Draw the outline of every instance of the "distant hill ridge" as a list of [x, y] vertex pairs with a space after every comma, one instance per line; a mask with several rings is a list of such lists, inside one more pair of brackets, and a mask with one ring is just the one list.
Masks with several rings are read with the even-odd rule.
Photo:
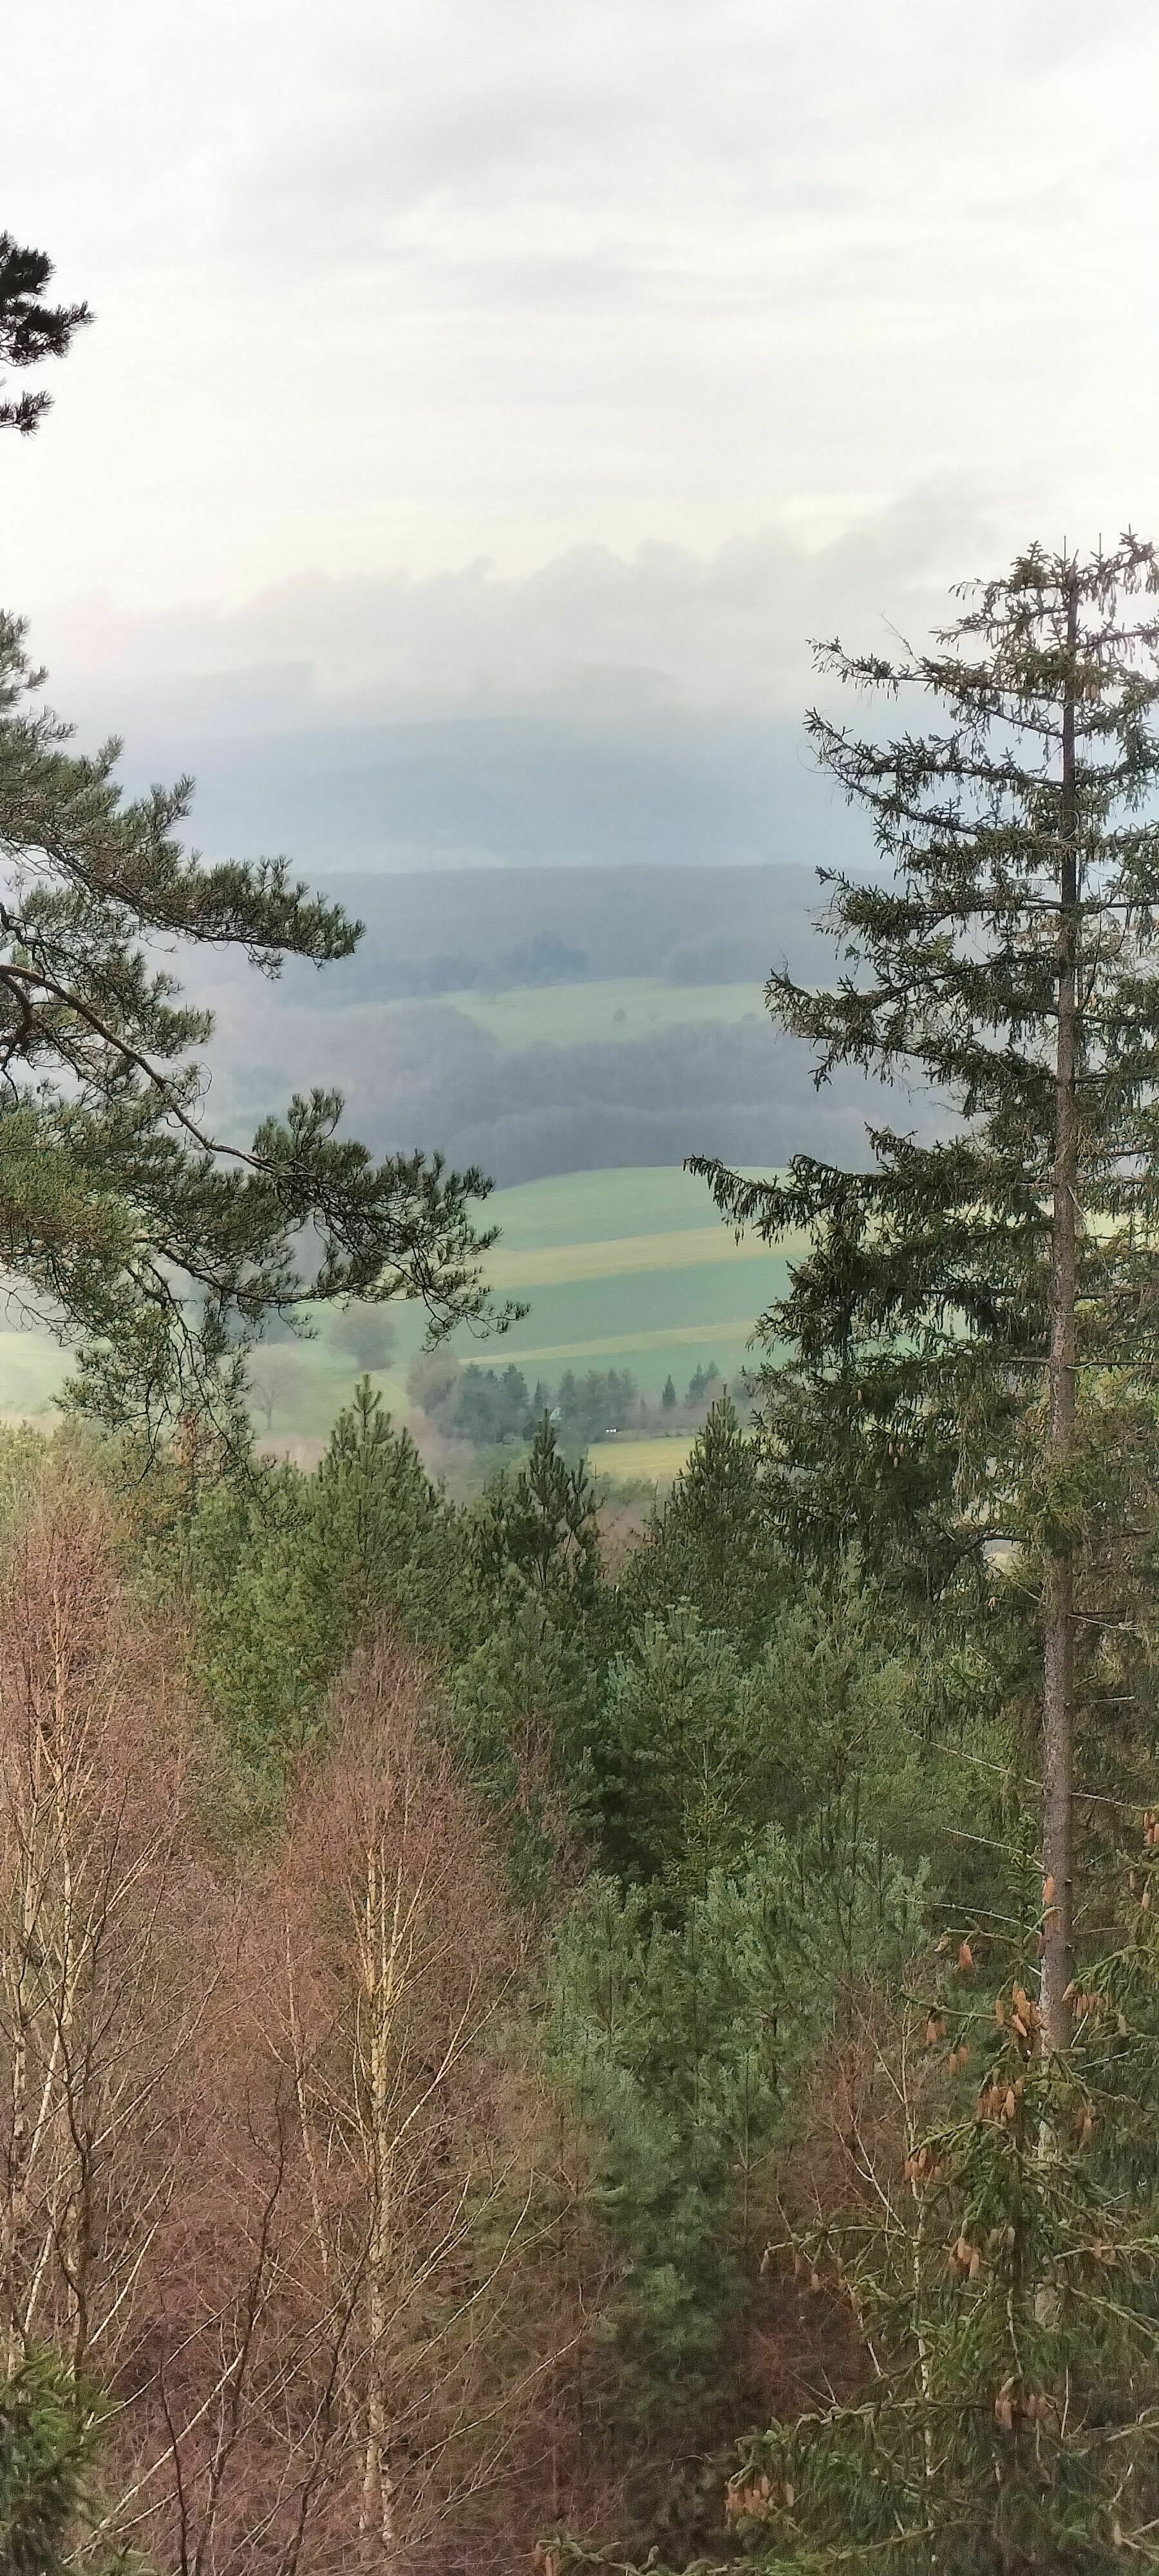
[[322, 972], [292, 960], [273, 986], [231, 961], [212, 960], [201, 991], [219, 1010], [213, 1054], [217, 1113], [240, 1139], [294, 1089], [332, 1085], [344, 1093], [350, 1125], [376, 1150], [442, 1149], [458, 1168], [476, 1163], [501, 1187], [584, 1170], [678, 1165], [691, 1153], [717, 1154], [737, 1164], [780, 1164], [801, 1149], [855, 1164], [866, 1156], [865, 1120], [885, 1103], [854, 1069], [840, 1069], [818, 1094], [809, 1050], [771, 1025], [761, 1005], [761, 985], [782, 958], [802, 981], [818, 980], [831, 969], [831, 952], [812, 924], [824, 897], [811, 868], [791, 866], [514, 868], [389, 875], [344, 871], [326, 883], [367, 926], [358, 952]]
[[437, 870], [410, 874], [328, 872], [325, 888], [366, 923], [357, 956], [319, 978], [313, 969], [286, 968], [285, 992], [333, 1009], [336, 1003], [630, 976], [652, 976], [680, 985], [760, 982], [784, 954], [799, 973], [816, 945], [810, 918], [822, 899], [812, 868], [788, 863], [758, 867], [643, 866]]

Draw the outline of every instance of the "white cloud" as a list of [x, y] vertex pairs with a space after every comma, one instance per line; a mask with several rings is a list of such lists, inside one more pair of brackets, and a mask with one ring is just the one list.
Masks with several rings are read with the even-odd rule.
[[266, 0], [205, 0], [182, 12], [147, 0], [44, 0], [5, 31], [4, 219], [54, 251], [66, 291], [89, 293], [101, 319], [56, 378], [57, 411], [37, 442], [0, 460], [5, 595], [35, 610], [95, 584], [122, 608], [202, 595], [220, 610], [303, 575], [372, 584], [407, 566], [415, 584], [484, 554], [512, 574], [595, 544], [630, 560], [649, 538], [702, 558], [771, 523], [840, 528], [931, 484], [985, 492], [1001, 552], [1034, 527], [1074, 535], [1159, 518], [1159, 369], [1152, 325], [1159, 20], [1149, 0], [1092, 12], [1084, 0], [890, 0], [597, 0], [548, 11], [539, 0], [334, 0], [324, 13]]
[[650, 542], [626, 557], [606, 548], [576, 548], [523, 576], [478, 563], [421, 578], [302, 574], [226, 610], [209, 601], [132, 614], [99, 600], [42, 621], [35, 643], [51, 664], [51, 696], [90, 740], [116, 727], [127, 736], [127, 775], [136, 784], [192, 766], [198, 774], [197, 835], [213, 850], [289, 847], [305, 865], [410, 867], [675, 859], [709, 861], [823, 855], [841, 830], [833, 790], [815, 778], [801, 732], [801, 714], [816, 690], [808, 639], [842, 629], [850, 643], [888, 649], [902, 628], [919, 644], [947, 612], [946, 582], [994, 563], [993, 530], [962, 493], [927, 491], [812, 546], [784, 527], [704, 553]]
[[51, 668], [51, 696], [92, 730], [165, 727], [221, 735], [519, 712], [625, 723], [667, 710], [797, 720], [813, 686], [809, 641], [842, 627], [851, 640], [883, 648], [900, 627], [918, 640], [947, 612], [946, 583], [993, 566], [994, 533], [984, 510], [959, 491], [913, 493], [891, 510], [865, 513], [838, 537], [813, 545], [782, 525], [707, 553], [653, 540], [626, 557], [606, 547], [576, 547], [527, 574], [506, 574], [485, 561], [426, 576], [299, 573], [230, 608], [202, 599], [158, 611], [127, 611], [107, 597], [76, 601], [38, 622], [33, 640]]

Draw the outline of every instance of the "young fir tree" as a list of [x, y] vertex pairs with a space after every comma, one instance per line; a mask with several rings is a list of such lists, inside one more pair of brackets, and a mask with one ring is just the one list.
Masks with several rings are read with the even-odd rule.
[[682, 1600], [693, 1604], [707, 1626], [721, 1629], [743, 1654], [759, 1653], [776, 1613], [793, 1587], [796, 1570], [788, 1566], [766, 1505], [764, 1462], [757, 1444], [743, 1434], [731, 1399], [724, 1393], [714, 1403], [683, 1470], [623, 1570], [620, 1588], [625, 1615], [632, 1621]]
[[152, 1555], [160, 1588], [182, 1581], [196, 1619], [195, 1672], [206, 1698], [242, 1766], [274, 1783], [320, 1724], [326, 1694], [350, 1655], [384, 1621], [408, 1644], [443, 1654], [453, 1642], [457, 1616], [466, 1625], [464, 1552], [453, 1509], [430, 1483], [408, 1432], [395, 1429], [369, 1379], [364, 1379], [335, 1424], [326, 1453], [310, 1477], [290, 1465], [264, 1461], [246, 1480], [212, 1480], [172, 1528], [158, 1531]]
[[474, 1548], [480, 1580], [486, 1593], [530, 1593], [557, 1622], [569, 1623], [594, 1606], [599, 1586], [599, 1536], [593, 1485], [583, 1460], [571, 1467], [559, 1450], [551, 1421], [546, 1412], [538, 1424], [528, 1462], [514, 1475], [503, 1473], [488, 1487], [478, 1513]]

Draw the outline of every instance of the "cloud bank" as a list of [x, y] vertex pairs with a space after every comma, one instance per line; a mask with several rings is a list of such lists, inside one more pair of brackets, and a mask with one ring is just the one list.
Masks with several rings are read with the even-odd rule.
[[778, 518], [822, 534], [931, 481], [984, 488], [1011, 543], [1033, 521], [1077, 536], [1159, 508], [1154, 438], [1159, 348], [1147, 324], [1155, 257], [1154, 125], [1159, 25], [1151, 0], [974, 0], [968, 13], [941, 0], [630, 0], [548, 10], [537, 0], [336, 0], [324, 11], [287, 9], [282, 0], [206, 0], [182, 12], [135, 0], [42, 0], [5, 29], [5, 220], [52, 247], [66, 292], [88, 294], [100, 318], [59, 381], [51, 432], [4, 472], [4, 557], [10, 594], [39, 609], [94, 581], [117, 601], [238, 600], [311, 568], [342, 577], [409, 565], [418, 579], [484, 555], [521, 571], [595, 542], [630, 557], [649, 538], [706, 554]]
[[505, 575], [485, 563], [430, 577], [302, 575], [226, 610], [206, 602], [136, 616], [93, 602], [52, 620], [52, 694], [91, 741], [116, 728], [126, 736], [126, 776], [134, 785], [192, 767], [198, 778], [196, 836], [211, 851], [289, 848], [311, 867], [452, 868], [475, 865], [752, 864], [797, 857], [813, 862], [848, 844], [843, 812], [815, 768], [802, 733], [802, 712], [817, 688], [808, 644], [842, 627], [852, 641], [888, 647], [902, 626], [920, 642], [945, 608], [944, 573], [987, 563], [987, 523], [959, 497], [927, 491], [816, 548], [778, 528], [703, 556], [684, 546], [648, 544], [626, 558], [607, 548], [577, 548], [527, 575]]
[[54, 379], [56, 407], [41, 437], [0, 460], [0, 556], [5, 604], [29, 611], [59, 699], [90, 733], [123, 730], [135, 778], [195, 766], [206, 844], [298, 847], [309, 864], [443, 865], [462, 861], [767, 852], [796, 837], [794, 732], [809, 694], [808, 635], [929, 624], [953, 578], [997, 567], [1030, 535], [1078, 541], [1159, 520], [1159, 341], [1150, 326], [1157, 225], [1153, 148], [1159, 24], [1152, 0], [976, 0], [967, 14], [941, 0], [596, 0], [570, 13], [532, 0], [336, 0], [322, 13], [267, 0], [206, 0], [181, 13], [141, 0], [43, 0], [5, 30], [5, 221], [53, 251], [63, 294], [87, 294], [99, 319]]

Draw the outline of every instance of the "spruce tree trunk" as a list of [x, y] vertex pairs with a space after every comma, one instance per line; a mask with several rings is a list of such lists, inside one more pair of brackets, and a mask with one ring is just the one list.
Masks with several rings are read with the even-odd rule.
[[[1052, 1257], [1049, 1353], [1049, 1463], [1055, 1474], [1066, 1472], [1075, 1450], [1078, 1145], [1076, 1078], [1078, 990], [1077, 966], [1078, 868], [1075, 762], [1075, 674], [1079, 584], [1073, 578], [1068, 603], [1066, 675], [1063, 698]], [[1048, 1551], [1044, 1585], [1044, 1785], [1043, 1864], [1046, 1883], [1041, 1991], [1043, 2049], [1049, 2054], [1069, 2047], [1072, 2014], [1066, 1996], [1072, 1978], [1072, 1783], [1074, 1692], [1073, 1547], [1069, 1542]]]

